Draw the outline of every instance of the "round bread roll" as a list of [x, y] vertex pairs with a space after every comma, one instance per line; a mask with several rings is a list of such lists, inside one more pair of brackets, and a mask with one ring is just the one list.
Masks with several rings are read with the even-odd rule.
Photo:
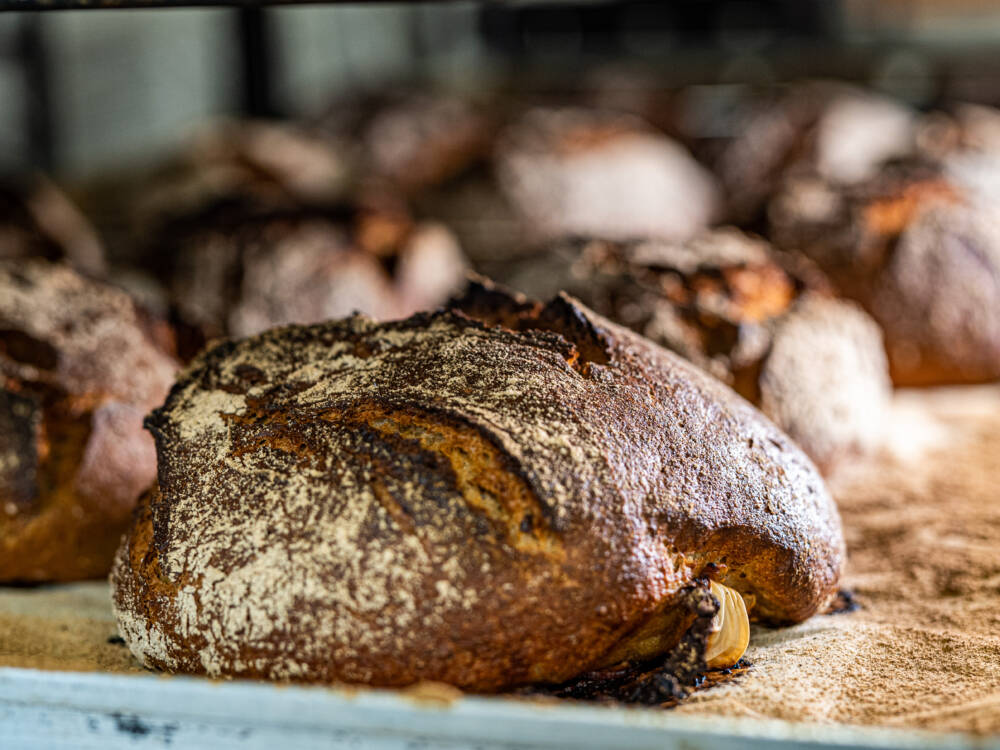
[[706, 227], [716, 216], [720, 194], [710, 173], [698, 164], [684, 147], [636, 116], [603, 110], [580, 108], [531, 108], [499, 130], [489, 163], [471, 163], [457, 178], [411, 195], [423, 215], [437, 217], [456, 233], [464, 250], [479, 270], [489, 274], [512, 259], [532, 254], [541, 240], [581, 235], [626, 239], [637, 236], [686, 237]]
[[[433, 679], [473, 691], [498, 691], [522, 685], [559, 684], [606, 664], [664, 653], [675, 646], [696, 617], [711, 617], [721, 603], [693, 612], [683, 604], [709, 578], [740, 593], [756, 618], [773, 623], [797, 622], [820, 610], [834, 592], [845, 554], [837, 508], [811, 462], [783, 433], [733, 392], [680, 358], [593, 313], [566, 295], [542, 305], [476, 284], [450, 309], [381, 325], [360, 316], [312, 326], [276, 329], [206, 351], [183, 373], [164, 405], [146, 421], [157, 442], [159, 486], [149, 494], [117, 556], [112, 576], [114, 608], [122, 636], [142, 664], [174, 672], [395, 686]], [[744, 628], [715, 624], [738, 644]]]
[[870, 452], [878, 446], [892, 393], [881, 333], [875, 322], [853, 302], [832, 297], [826, 277], [800, 257], [778, 255], [766, 241], [731, 228], [705, 231], [685, 242], [654, 240], [619, 242], [579, 239], [557, 243], [509, 266], [503, 281], [536, 297], [546, 297], [561, 289], [579, 297], [588, 306], [679, 354], [727, 383], [758, 407], [797, 442], [825, 473], [847, 459]]
[[201, 331], [205, 340], [227, 335], [248, 336], [278, 324], [314, 322], [342, 317], [358, 310], [379, 319], [398, 318], [440, 305], [464, 283], [466, 263], [454, 236], [440, 224], [414, 221], [406, 212], [350, 206], [333, 209], [307, 209], [262, 213], [226, 212], [198, 221], [172, 236], [168, 244], [178, 252], [172, 290], [182, 320]]
[[[851, 184], [872, 177], [886, 161], [913, 153], [917, 146], [918, 120], [914, 109], [885, 96], [837, 82], [816, 81], [743, 93], [744, 99], [728, 114], [720, 113], [718, 106], [694, 106], [686, 114], [686, 131], [692, 136], [707, 134], [705, 147], [695, 149], [713, 166], [726, 194], [726, 219], [743, 225], [760, 219], [769, 198], [778, 190], [785, 174], [807, 171], [837, 184]], [[732, 96], [732, 87], [721, 86], [717, 96]], [[696, 105], [698, 97], [688, 97]]]
[[158, 231], [165, 225], [197, 215], [221, 201], [261, 210], [279, 210], [305, 204], [327, 204], [341, 199], [347, 191], [351, 166], [337, 143], [321, 132], [288, 122], [280, 123], [257, 120], [222, 120], [211, 122], [197, 131], [172, 158], [164, 162], [133, 196], [135, 232], [141, 237], [147, 237], [151, 226]]
[[355, 180], [362, 182], [376, 181], [412, 197], [441, 186], [484, 161], [492, 144], [495, 128], [493, 104], [488, 97], [430, 89], [410, 88], [361, 93], [356, 92], [334, 97], [316, 120], [316, 127], [350, 164]]
[[365, 165], [409, 194], [435, 187], [459, 175], [487, 155], [492, 141], [494, 125], [487, 113], [471, 101], [443, 94], [410, 93], [392, 99], [375, 108], [361, 135], [366, 151]]
[[584, 234], [613, 239], [626, 239], [638, 236], [684, 238], [696, 233], [716, 218], [720, 195], [712, 176], [692, 158], [682, 146], [633, 116], [582, 109], [538, 109], [529, 111], [500, 134], [496, 151], [496, 169], [501, 190], [525, 227], [527, 236], [536, 239]]
[[857, 300], [883, 328], [893, 383], [903, 386], [985, 382], [1000, 378], [1000, 206], [995, 197], [1000, 178], [1000, 163], [979, 158], [975, 164], [956, 156], [939, 165], [904, 163], [885, 170], [876, 179], [845, 189], [810, 176], [790, 180], [770, 205], [771, 234], [778, 245], [800, 250], [825, 270], [844, 294]]
[[35, 258], [64, 262], [79, 271], [95, 277], [102, 277], [107, 271], [102, 244], [90, 223], [61, 191], [45, 178], [35, 178], [26, 183], [0, 183], [0, 260], [9, 260]]
[[175, 363], [155, 345], [149, 328], [129, 297], [118, 290], [85, 279], [65, 267], [38, 260], [0, 263], [0, 581], [42, 581], [84, 579], [106, 574], [137, 498], [155, 478], [156, 462], [153, 441], [142, 429], [143, 416], [164, 398], [174, 377]]

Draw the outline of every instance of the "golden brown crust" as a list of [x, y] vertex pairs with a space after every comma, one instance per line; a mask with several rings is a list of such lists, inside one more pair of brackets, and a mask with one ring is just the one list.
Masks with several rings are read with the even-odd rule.
[[774, 622], [798, 621], [817, 611], [833, 593], [844, 555], [837, 510], [813, 466], [790, 440], [735, 394], [683, 361], [561, 295], [545, 306], [476, 284], [451, 310], [378, 325], [360, 317], [319, 325], [279, 329], [204, 352], [183, 375], [163, 406], [147, 421], [157, 440], [159, 485], [120, 551], [112, 577], [119, 628], [135, 654], [147, 665], [180, 672], [393, 685], [434, 679], [479, 692], [524, 684], [562, 682], [600, 663], [701, 574], [712, 574], [757, 599], [756, 615]]
[[144, 322], [125, 293], [83, 279], [69, 269], [39, 261], [0, 264], [0, 581], [71, 580], [105, 575], [138, 495], [155, 478], [155, 449], [141, 427], [144, 413], [163, 398], [173, 378], [174, 362], [154, 345]]

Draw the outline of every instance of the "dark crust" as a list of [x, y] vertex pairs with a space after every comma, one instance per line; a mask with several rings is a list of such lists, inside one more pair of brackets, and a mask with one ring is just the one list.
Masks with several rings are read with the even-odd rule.
[[65, 262], [81, 272], [98, 277], [103, 276], [106, 271], [103, 249], [88, 221], [54, 185], [43, 179], [34, 178], [16, 182], [0, 181], [0, 260], [26, 260], [31, 258]]
[[65, 267], [37, 260], [0, 263], [0, 581], [61, 581], [106, 576], [138, 495], [155, 477], [155, 450], [140, 426], [145, 412], [163, 398], [173, 377], [174, 363], [150, 338], [147, 321], [139, 316], [131, 299], [116, 289], [88, 280]]
[[563, 685], [550, 688], [544, 692], [564, 698], [658, 705], [683, 700], [695, 689], [707, 669], [704, 658], [713, 618], [718, 611], [719, 603], [709, 591], [707, 581], [701, 580], [678, 594], [676, 606], [687, 615], [684, 619], [687, 629], [677, 645], [664, 656], [638, 663], [625, 663], [613, 668], [588, 672]]
[[[730, 385], [748, 400], [758, 401], [756, 377], [768, 347], [771, 323], [782, 315], [805, 290], [825, 290], [822, 274], [802, 263], [775, 256], [766, 242], [752, 235], [728, 228], [703, 233], [686, 242], [648, 241], [616, 242], [598, 239], [576, 238], [556, 243], [514, 266], [511, 274], [515, 287], [526, 281], [532, 293], [552, 294], [562, 290], [577, 296], [592, 309], [674, 351]], [[560, 273], [549, 273], [549, 264], [567, 269]]]
[[723, 381], [762, 410], [805, 450], [823, 472], [831, 472], [840, 463], [877, 447], [880, 417], [888, 406], [890, 387], [881, 334], [876, 324], [852, 302], [833, 298], [832, 286], [821, 271], [801, 254], [781, 253], [759, 238], [728, 227], [703, 233], [686, 242], [642, 241], [624, 242], [579, 238], [558, 242], [515, 264], [510, 273], [513, 286], [527, 286], [534, 295], [546, 296], [561, 289], [576, 295], [594, 310], [672, 350]]
[[781, 247], [803, 252], [827, 272], [841, 293], [858, 301], [883, 329], [892, 379], [899, 387], [986, 382], [1000, 378], [1000, 237], [997, 212], [987, 201], [978, 200], [937, 165], [915, 161], [895, 164], [870, 181], [846, 189], [823, 185], [832, 209], [822, 217], [805, 216], [796, 208], [795, 195], [800, 186], [792, 182], [771, 206], [771, 235]]
[[20, 395], [0, 387], [0, 496], [17, 507], [29, 505], [37, 495], [36, 479], [38, 467], [38, 433], [42, 420], [41, 405], [37, 399]]
[[739, 397], [679, 358], [597, 315], [566, 295], [542, 306], [475, 282], [450, 309], [381, 325], [358, 317], [325, 324], [278, 329], [204, 352], [182, 375], [163, 405], [146, 421], [157, 443], [159, 484], [120, 550], [112, 577], [119, 631], [146, 665], [179, 672], [395, 686], [433, 679], [475, 691], [496, 691], [528, 684], [560, 684], [595, 667], [698, 578], [709, 574], [756, 599], [755, 617], [775, 623], [799, 621], [820, 610], [835, 591], [845, 550], [836, 509], [813, 465], [788, 438]]
[[854, 592], [848, 589], [840, 589], [830, 603], [827, 609], [823, 614], [837, 615], [838, 614], [846, 614], [858, 611], [862, 608]]
[[10, 185], [0, 184], [0, 258], [9, 259], [34, 257], [52, 260], [59, 260], [65, 250], [43, 232], [25, 201], [25, 190]]

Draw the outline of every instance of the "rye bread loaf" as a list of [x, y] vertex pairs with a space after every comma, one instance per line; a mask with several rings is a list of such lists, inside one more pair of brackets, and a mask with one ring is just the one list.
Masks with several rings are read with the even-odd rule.
[[378, 319], [393, 319], [438, 306], [463, 285], [466, 261], [452, 234], [437, 222], [414, 222], [408, 215], [349, 206], [326, 210], [303, 209], [267, 214], [236, 212], [196, 223], [172, 237], [169, 246], [178, 258], [171, 285], [180, 318], [202, 331], [204, 341], [228, 335], [243, 336], [286, 323], [309, 323], [344, 316], [358, 310]]
[[0, 581], [40, 581], [88, 578], [106, 575], [137, 498], [155, 480], [156, 460], [152, 439], [142, 429], [143, 416], [164, 398], [174, 378], [175, 362], [157, 346], [151, 326], [123, 291], [85, 279], [65, 266], [36, 260], [0, 262]]
[[726, 220], [742, 225], [758, 223], [769, 200], [787, 175], [804, 172], [817, 174], [837, 185], [847, 185], [873, 177], [887, 161], [913, 153], [916, 147], [918, 120], [916, 112], [905, 104], [879, 94], [839, 82], [813, 81], [758, 90], [746, 89], [733, 103], [731, 87], [720, 86], [715, 96], [722, 100], [713, 106], [696, 95], [687, 97], [688, 107], [681, 117], [687, 131], [703, 137], [693, 146], [697, 154], [709, 164], [721, 182], [726, 198]]
[[986, 382], [1000, 378], [1000, 206], [995, 199], [1000, 170], [1000, 160], [954, 156], [939, 165], [908, 160], [883, 170], [876, 178], [845, 188], [814, 177], [791, 178], [770, 204], [771, 236], [780, 247], [802, 251], [825, 271], [843, 294], [858, 301], [883, 329], [892, 378], [895, 385], [908, 386]]
[[891, 389], [881, 332], [875, 322], [853, 302], [833, 297], [826, 276], [800, 256], [776, 253], [767, 241], [732, 228], [720, 228], [703, 232], [686, 241], [639, 240], [624, 242], [579, 238], [555, 243], [508, 266], [503, 282], [542, 299], [562, 289], [574, 295], [594, 310], [672, 350], [722, 380], [758, 407], [805, 450], [821, 470], [828, 473], [849, 459], [872, 451], [880, 444], [882, 425], [887, 418]]
[[111, 573], [119, 632], [144, 665], [174, 672], [395, 686], [433, 679], [476, 691], [497, 691], [521, 685], [559, 683], [635, 653], [664, 652], [676, 645], [695, 616], [680, 604], [697, 578], [713, 578], [747, 596], [756, 618], [777, 624], [799, 621], [818, 611], [834, 592], [845, 552], [836, 507], [812, 464], [784, 434], [728, 388], [678, 357], [561, 295], [545, 305], [475, 284], [449, 309], [380, 325], [358, 315], [338, 322], [276, 329], [204, 352], [183, 373], [163, 406], [146, 421], [157, 442], [159, 482], [141, 506]]

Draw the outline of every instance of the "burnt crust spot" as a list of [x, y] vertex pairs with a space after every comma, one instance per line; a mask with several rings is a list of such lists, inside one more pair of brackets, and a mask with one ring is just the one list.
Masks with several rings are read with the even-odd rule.
[[829, 615], [846, 614], [859, 611], [862, 607], [854, 592], [848, 589], [840, 589], [833, 598], [824, 613]]
[[680, 593], [675, 605], [688, 613], [686, 620], [691, 624], [678, 644], [665, 655], [635, 663], [626, 663], [613, 667], [587, 673], [565, 684], [544, 691], [563, 698], [657, 705], [684, 700], [696, 688], [707, 669], [704, 657], [712, 620], [719, 608], [719, 602], [711, 595], [706, 579], [700, 579]]
[[567, 364], [582, 375], [589, 378], [592, 365], [608, 365], [611, 361], [609, 344], [606, 333], [599, 328], [568, 295], [560, 294], [546, 304], [529, 301], [525, 296], [507, 289], [485, 278], [470, 274], [469, 284], [464, 294], [449, 301], [447, 309], [482, 323], [489, 327], [500, 327], [510, 331], [525, 333], [529, 332], [554, 333], [571, 346], [566, 356]]
[[0, 388], [0, 496], [17, 507], [29, 506], [38, 494], [36, 479], [39, 466], [38, 441], [42, 418], [41, 405], [37, 399], [25, 396]]

